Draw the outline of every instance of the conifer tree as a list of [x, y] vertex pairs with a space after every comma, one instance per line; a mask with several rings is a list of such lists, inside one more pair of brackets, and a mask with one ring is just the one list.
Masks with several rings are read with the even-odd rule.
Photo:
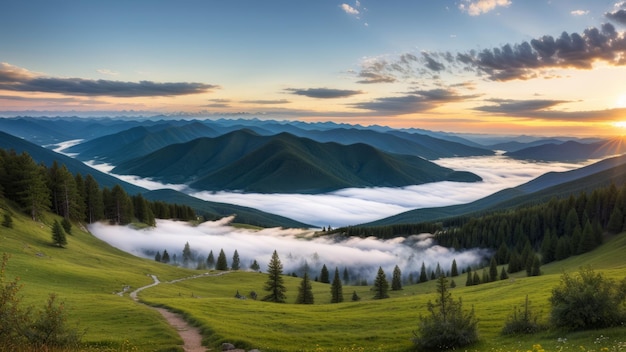
[[161, 262], [161, 254], [158, 250], [155, 256], [154, 260], [158, 262]]
[[473, 285], [477, 285], [481, 284], [481, 281], [479, 276], [477, 272], [478, 271], [474, 271], [473, 276]]
[[386, 278], [386, 276], [382, 267], [379, 267], [376, 278], [375, 278], [373, 290], [375, 291], [374, 299], [382, 299], [389, 298], [388, 290], [389, 288], [389, 284]]
[[451, 267], [451, 271], [450, 275], [451, 277], [455, 277], [459, 275], [456, 261], [457, 260], [453, 259]]
[[240, 258], [237, 250], [235, 250], [233, 255], [231, 267], [231, 270], [239, 270], [240, 268]]
[[343, 302], [343, 298], [342, 285], [341, 281], [339, 277], [339, 270], [340, 269], [336, 268], [333, 280], [331, 286], [331, 303], [339, 303]]
[[420, 269], [420, 273], [419, 282], [421, 283], [426, 282], [428, 281], [428, 277], [426, 271], [425, 263], [423, 261]]
[[55, 220], [53, 224], [52, 231], [52, 238], [53, 244], [54, 244], [59, 247], [62, 247], [67, 244], [66, 234], [58, 220]]
[[190, 262], [192, 259], [192, 255], [189, 243], [187, 241], [182, 252], [182, 263], [184, 267], [189, 267]]
[[97, 182], [90, 173], [85, 177], [85, 201], [85, 220], [90, 223], [92, 223], [104, 219], [104, 206], [102, 192]]
[[72, 226], [71, 221], [64, 217], [61, 221], [61, 224], [66, 234], [71, 234]]
[[394, 291], [401, 290], [402, 288], [402, 277], [400, 268], [396, 265], [393, 272], [392, 279], [391, 289]]
[[347, 268], [348, 267], [345, 267], [343, 273], [343, 284], [348, 285], [350, 282], [349, 272]]
[[286, 299], [286, 294], [285, 296], [286, 289], [282, 275], [283, 271], [283, 266], [275, 249], [268, 265], [268, 279], [265, 285], [264, 289], [270, 293], [263, 298], [264, 302], [265, 301], [280, 303], [284, 303]]
[[207, 268], [210, 269], [214, 269], [215, 267], [215, 258], [212, 250], [210, 250], [210, 252], [207, 258]]
[[296, 304], [314, 304], [314, 297], [313, 295], [311, 281], [307, 272], [305, 272], [302, 280], [298, 290], [298, 295], [296, 299]]
[[224, 271], [228, 270], [228, 265], [225, 253], [224, 253], [223, 249], [221, 249], [219, 254], [217, 260], [215, 268], [217, 270]]
[[329, 272], [325, 264], [324, 264], [321, 270], [320, 277], [320, 282], [323, 283], [330, 283]]
[[351, 299], [353, 302], [361, 300], [360, 299], [360, 298], [357, 293], [356, 291], [353, 291], [352, 297]]
[[170, 257], [168, 252], [166, 251], [168, 250], [164, 250], [163, 254], [162, 255], [161, 261], [164, 263], [170, 263]]
[[467, 277], [465, 286], [472, 286], [474, 285], [473, 278], [471, 270], [468, 270], [467, 273]]
[[260, 266], [255, 258], [250, 266], [250, 269], [254, 271], [258, 271], [260, 270]]
[[492, 257], [490, 262], [489, 277], [489, 281], [497, 281], [498, 279], [498, 274], [497, 265], [495, 257]]
[[508, 275], [506, 269], [505, 271], [504, 265], [501, 270], [500, 276], [500, 280], [504, 280], [508, 279]]

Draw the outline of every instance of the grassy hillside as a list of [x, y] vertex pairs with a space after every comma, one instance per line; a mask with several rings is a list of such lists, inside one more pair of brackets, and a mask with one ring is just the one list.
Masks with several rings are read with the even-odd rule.
[[[87, 329], [83, 340], [95, 351], [155, 351], [173, 349], [180, 343], [177, 333], [165, 323], [158, 313], [145, 306], [132, 301], [126, 292], [122, 297], [115, 294], [127, 285], [135, 288], [152, 283], [147, 274], [156, 274], [163, 283], [140, 293], [140, 298], [150, 304], [167, 306], [179, 311], [202, 327], [210, 345], [215, 346], [227, 341], [242, 347], [259, 348], [264, 351], [407, 351], [412, 349], [411, 337], [419, 316], [426, 313], [426, 301], [434, 299], [434, 282], [405, 286], [402, 291], [391, 292], [391, 299], [373, 300], [369, 286], [343, 286], [345, 303], [330, 304], [330, 285], [313, 282], [315, 304], [311, 306], [293, 304], [301, 278], [286, 277], [288, 304], [279, 304], [233, 298], [236, 292], [247, 295], [254, 290], [263, 298], [266, 273], [236, 272], [171, 283], [167, 282], [199, 273], [133, 257], [111, 247], [75, 226], [65, 249], [50, 246], [50, 225], [54, 218], [51, 214], [40, 224], [14, 212], [12, 208], [0, 201], [0, 213], [12, 213], [14, 229], [0, 228], [2, 251], [11, 254], [7, 275], [9, 279], [19, 276], [24, 287], [22, 293], [27, 303], [42, 306], [49, 292], [57, 293], [69, 309], [70, 325], [77, 323]], [[462, 298], [466, 310], [473, 306], [480, 321], [478, 326], [481, 342], [468, 351], [495, 351], [532, 350], [534, 344], [540, 344], [548, 351], [582, 351], [578, 346], [584, 346], [584, 351], [599, 351], [603, 347], [625, 346], [626, 330], [619, 328], [573, 333], [550, 331], [531, 336], [501, 337], [499, 332], [507, 315], [529, 295], [534, 311], [547, 318], [549, 313], [548, 299], [562, 272], [576, 272], [580, 266], [588, 265], [612, 278], [621, 279], [626, 274], [626, 233], [611, 238], [602, 246], [592, 252], [542, 267], [544, 275], [528, 278], [523, 275], [515, 275], [509, 280], [464, 288], [465, 276], [454, 278], [458, 286], [452, 290], [453, 298]], [[357, 302], [350, 301], [353, 290], [362, 298]], [[557, 338], [567, 338], [567, 344], [557, 342]], [[268, 263], [261, 263], [263, 271]]]
[[43, 222], [35, 222], [17, 213], [0, 199], [0, 214], [11, 213], [13, 220], [13, 229], [0, 227], [1, 252], [10, 254], [6, 277], [10, 281], [17, 277], [24, 286], [21, 292], [25, 303], [34, 305], [38, 309], [43, 307], [49, 293], [56, 293], [60, 300], [64, 301], [69, 313], [69, 324], [86, 330], [83, 341], [92, 346], [99, 346], [98, 351], [121, 351], [123, 345], [133, 346], [142, 351], [165, 350], [180, 344], [178, 335], [163, 320], [158, 312], [136, 303], [127, 297], [120, 297], [114, 293], [122, 291], [125, 285], [133, 289], [153, 282], [147, 274], [155, 274], [166, 279], [170, 279], [190, 275], [189, 271], [135, 257], [114, 248], [75, 226], [67, 238], [68, 244], [65, 249], [51, 246], [51, 225], [56, 216], [48, 215]]
[[[391, 292], [391, 299], [373, 301], [370, 287], [356, 286], [343, 286], [345, 303], [330, 304], [330, 285], [313, 282], [315, 305], [294, 305], [300, 278], [286, 277], [288, 304], [278, 304], [233, 298], [236, 291], [246, 295], [252, 290], [263, 296], [262, 288], [266, 278], [266, 274], [237, 272], [218, 277], [208, 277], [171, 284], [161, 285], [141, 293], [140, 297], [151, 304], [168, 306], [182, 312], [202, 326], [209, 335], [208, 341], [213, 345], [228, 341], [250, 348], [259, 348], [264, 351], [408, 351], [412, 349], [412, 332], [416, 329], [418, 317], [426, 312], [426, 303], [434, 298], [435, 282], [406, 286], [401, 291]], [[576, 272], [580, 267], [588, 265], [612, 278], [621, 279], [626, 273], [626, 258], [622, 255], [626, 249], [626, 233], [612, 238], [604, 245], [593, 252], [541, 267], [545, 275], [525, 278], [525, 274], [514, 275], [511, 279], [477, 286], [464, 287], [465, 275], [454, 278], [458, 286], [451, 291], [454, 298], [462, 298], [465, 309], [473, 307], [479, 320], [480, 343], [467, 349], [471, 351], [500, 351], [531, 350], [536, 343], [551, 351], [599, 351], [601, 347], [623, 346], [626, 339], [626, 330], [619, 328], [573, 333], [551, 331], [529, 336], [503, 337], [499, 334], [504, 322], [515, 306], [520, 306], [528, 294], [534, 312], [540, 314], [543, 320], [547, 320], [550, 310], [548, 298], [563, 272]], [[350, 299], [354, 290], [363, 300], [353, 303]], [[566, 346], [558, 342], [558, 337], [568, 339]], [[608, 337], [601, 344], [597, 343], [600, 336]]]

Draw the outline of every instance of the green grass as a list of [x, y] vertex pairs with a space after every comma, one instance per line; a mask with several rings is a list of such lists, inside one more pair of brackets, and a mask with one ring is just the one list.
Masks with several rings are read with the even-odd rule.
[[[86, 331], [83, 341], [94, 351], [154, 351], [176, 349], [181, 343], [177, 334], [157, 312], [146, 306], [132, 301], [126, 293], [123, 297], [113, 294], [127, 285], [136, 288], [153, 282], [147, 274], [156, 274], [163, 283], [140, 293], [140, 299], [151, 304], [170, 307], [186, 316], [203, 330], [207, 342], [214, 350], [222, 342], [230, 342], [245, 348], [258, 348], [264, 351], [407, 351], [413, 349], [412, 338], [419, 316], [426, 313], [426, 303], [434, 298], [435, 282], [405, 286], [402, 291], [391, 292], [391, 299], [374, 301], [369, 286], [343, 286], [344, 303], [330, 304], [330, 285], [313, 282], [315, 305], [293, 305], [301, 279], [285, 276], [288, 300], [286, 305], [234, 298], [237, 291], [246, 296], [253, 290], [262, 298], [266, 275], [261, 273], [232, 272], [219, 276], [208, 276], [172, 283], [167, 281], [197, 275], [197, 271], [178, 268], [135, 257], [111, 247], [75, 226], [65, 249], [51, 246], [51, 224], [55, 217], [49, 214], [42, 224], [13, 212], [14, 229], [0, 228], [0, 251], [11, 254], [6, 276], [10, 280], [17, 276], [24, 286], [21, 292], [25, 303], [42, 307], [49, 293], [56, 293], [69, 309], [69, 325], [77, 324]], [[626, 273], [626, 233], [612, 238], [595, 251], [542, 267], [543, 276], [528, 278], [519, 273], [508, 280], [464, 288], [465, 275], [454, 278], [458, 287], [451, 290], [455, 299], [462, 298], [465, 309], [475, 308], [481, 343], [471, 347], [469, 351], [528, 351], [538, 344], [548, 351], [581, 351], [580, 346], [589, 351], [608, 347], [610, 351], [625, 350], [626, 329], [620, 328], [571, 333], [552, 330], [529, 336], [502, 337], [500, 331], [507, 316], [529, 296], [534, 311], [547, 321], [550, 308], [547, 300], [563, 272], [574, 272], [586, 264], [609, 277], [620, 280]], [[361, 297], [361, 301], [350, 302], [353, 290]], [[11, 209], [0, 202], [0, 214]]]

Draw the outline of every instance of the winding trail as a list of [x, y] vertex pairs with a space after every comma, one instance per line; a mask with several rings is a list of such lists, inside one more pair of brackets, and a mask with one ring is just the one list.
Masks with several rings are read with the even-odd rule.
[[[158, 311], [166, 320], [171, 326], [175, 328], [183, 341], [183, 348], [185, 352], [206, 352], [206, 347], [202, 346], [202, 336], [199, 329], [188, 324], [180, 315], [163, 308], [147, 306]], [[145, 289], [159, 285], [162, 282], [154, 275], [148, 275], [153, 279], [153, 283], [142, 287], [140, 287], [130, 293], [130, 297], [136, 302], [143, 304], [138, 299], [137, 294], [141, 291]], [[169, 283], [173, 283], [191, 279], [209, 276], [220, 276], [225, 274], [228, 272], [219, 272], [221, 273], [211, 274], [207, 273], [169, 281]]]

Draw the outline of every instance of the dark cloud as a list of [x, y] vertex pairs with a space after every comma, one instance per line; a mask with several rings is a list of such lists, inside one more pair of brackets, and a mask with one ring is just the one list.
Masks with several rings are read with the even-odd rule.
[[455, 90], [445, 89], [434, 89], [430, 90], [417, 90], [410, 92], [406, 95], [402, 96], [381, 98], [368, 102], [357, 103], [351, 106], [361, 109], [375, 111], [384, 114], [408, 114], [430, 110], [447, 103], [456, 102], [477, 97], [477, 95], [458, 95]]
[[285, 90], [293, 94], [315, 98], [325, 99], [342, 98], [362, 94], [362, 91], [348, 90], [335, 89], [325, 88], [313, 88], [303, 89], [289, 88]]
[[624, 9], [620, 9], [612, 12], [607, 12], [605, 15], [608, 19], [616, 22], [622, 24], [626, 25], [626, 10]]
[[286, 99], [282, 99], [278, 100], [247, 100], [241, 101], [241, 103], [252, 104], [267, 105], [286, 104], [290, 103], [290, 101]]
[[496, 105], [488, 105], [475, 108], [475, 110], [486, 112], [511, 114], [526, 113], [546, 109], [563, 103], [567, 103], [569, 101], [557, 100], [544, 100], [540, 99], [528, 100], [514, 100], [492, 99], [491, 102], [496, 103]]
[[[357, 77], [365, 78], [358, 83], [371, 83], [392, 82], [396, 80], [425, 76], [436, 77], [432, 75], [444, 71], [452, 73], [457, 72], [473, 72], [492, 81], [525, 80], [546, 75], [546, 70], [560, 68], [590, 69], [595, 61], [602, 61], [612, 65], [626, 65], [626, 34], [616, 31], [612, 24], [606, 23], [599, 28], [591, 27], [579, 34], [563, 32], [560, 36], [555, 37], [547, 35], [528, 41], [515, 44], [506, 44], [500, 47], [478, 51], [473, 50], [454, 54], [447, 52], [422, 52], [420, 56], [405, 54], [391, 60], [387, 59], [367, 60]], [[606, 15], [615, 20], [622, 19], [626, 20], [626, 10], [619, 10]]]
[[65, 78], [43, 77], [37, 76], [25, 70], [3, 63], [0, 67], [0, 89], [10, 91], [55, 93], [67, 95], [84, 96], [138, 97], [153, 96], [173, 96], [203, 93], [220, 87], [219, 86], [200, 83], [185, 82], [160, 83], [151, 81], [129, 82], [106, 80], [94, 80], [78, 78]]

